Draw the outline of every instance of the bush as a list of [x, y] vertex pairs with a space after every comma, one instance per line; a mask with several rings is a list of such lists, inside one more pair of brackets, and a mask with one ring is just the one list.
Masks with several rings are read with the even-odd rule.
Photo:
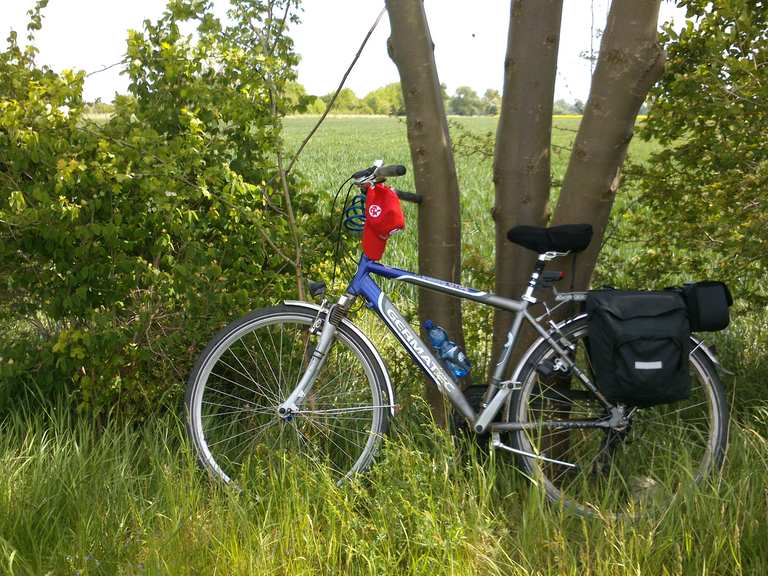
[[[192, 360], [217, 326], [249, 308], [290, 294], [296, 285], [291, 266], [294, 246], [283, 196], [276, 183], [275, 152], [281, 146], [279, 118], [289, 110], [289, 102], [281, 100], [282, 86], [294, 80], [295, 55], [278, 19], [273, 19], [261, 3], [250, 0], [233, 0], [227, 28], [211, 15], [208, 0], [173, 0], [157, 23], [145, 22], [143, 32], [130, 31], [126, 56], [131, 96], [116, 98], [113, 116], [101, 125], [88, 122], [82, 97], [83, 72], [57, 72], [35, 66], [34, 48], [20, 49], [13, 33], [0, 57], [0, 290], [4, 323], [0, 364], [1, 397], [8, 402], [32, 382], [49, 394], [64, 392], [76, 399], [82, 411], [96, 415], [112, 410], [142, 416], [164, 402], [177, 399]], [[307, 219], [317, 200], [305, 192], [294, 199], [299, 226], [312, 239], [312, 223]], [[179, 25], [188, 20], [196, 23], [196, 37], [182, 35]], [[42, 1], [33, 12], [32, 28], [39, 27]]]
[[639, 189], [636, 208], [625, 214], [627, 227], [649, 247], [631, 266], [636, 276], [656, 279], [662, 286], [687, 270], [700, 278], [710, 277], [727, 281], [738, 298], [763, 307], [768, 301], [764, 280], [768, 270], [765, 254], [768, 247], [768, 106], [768, 67], [755, 64], [768, 58], [768, 14], [764, 6], [751, 0], [724, 0], [714, 4], [704, 0], [687, 0], [683, 3], [692, 19], [679, 34], [667, 27], [664, 36], [668, 58], [665, 74], [653, 92], [653, 104], [640, 136], [660, 142], [665, 148], [652, 154], [648, 162], [634, 167], [634, 180]]

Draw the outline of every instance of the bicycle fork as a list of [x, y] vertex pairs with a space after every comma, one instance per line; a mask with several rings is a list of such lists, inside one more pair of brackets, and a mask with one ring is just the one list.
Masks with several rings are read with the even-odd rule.
[[[292, 415], [300, 411], [304, 401], [311, 390], [317, 377], [325, 362], [328, 353], [335, 339], [339, 324], [346, 315], [354, 300], [355, 296], [349, 294], [345, 294], [340, 297], [338, 302], [326, 310], [322, 308], [309, 332], [312, 332], [318, 328], [318, 323], [322, 325], [319, 340], [311, 355], [305, 371], [297, 385], [285, 401], [278, 406], [278, 414], [285, 419], [290, 419]], [[322, 321], [322, 316], [325, 311], [325, 321]]]

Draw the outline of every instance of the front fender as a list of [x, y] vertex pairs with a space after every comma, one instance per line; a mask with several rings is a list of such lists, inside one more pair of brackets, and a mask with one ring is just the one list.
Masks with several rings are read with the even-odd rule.
[[[395, 415], [395, 407], [396, 403], [395, 394], [387, 368], [380, 354], [367, 336], [354, 324], [348, 319], [344, 317], [342, 324], [360, 338], [373, 356], [383, 375], [389, 397], [390, 411], [393, 416]], [[284, 300], [283, 304], [303, 308], [316, 314], [322, 309], [319, 305], [301, 301]]]

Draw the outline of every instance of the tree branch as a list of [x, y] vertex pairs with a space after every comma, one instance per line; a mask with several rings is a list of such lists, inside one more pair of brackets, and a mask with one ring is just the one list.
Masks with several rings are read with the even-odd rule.
[[331, 100], [318, 121], [303, 141], [294, 155], [286, 169], [286, 173], [290, 173], [298, 158], [308, 142], [328, 115], [334, 104], [349, 75], [360, 57], [364, 48], [386, 10], [385, 6], [378, 15], [374, 23], [367, 33], [353, 60], [343, 76]]

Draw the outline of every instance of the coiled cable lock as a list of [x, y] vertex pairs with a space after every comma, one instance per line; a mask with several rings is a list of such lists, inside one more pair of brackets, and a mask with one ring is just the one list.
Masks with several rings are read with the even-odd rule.
[[353, 232], [362, 232], [364, 228], [366, 214], [365, 213], [365, 206], [366, 198], [364, 194], [359, 194], [353, 197], [349, 205], [344, 211], [344, 217], [343, 224], [346, 229]]

